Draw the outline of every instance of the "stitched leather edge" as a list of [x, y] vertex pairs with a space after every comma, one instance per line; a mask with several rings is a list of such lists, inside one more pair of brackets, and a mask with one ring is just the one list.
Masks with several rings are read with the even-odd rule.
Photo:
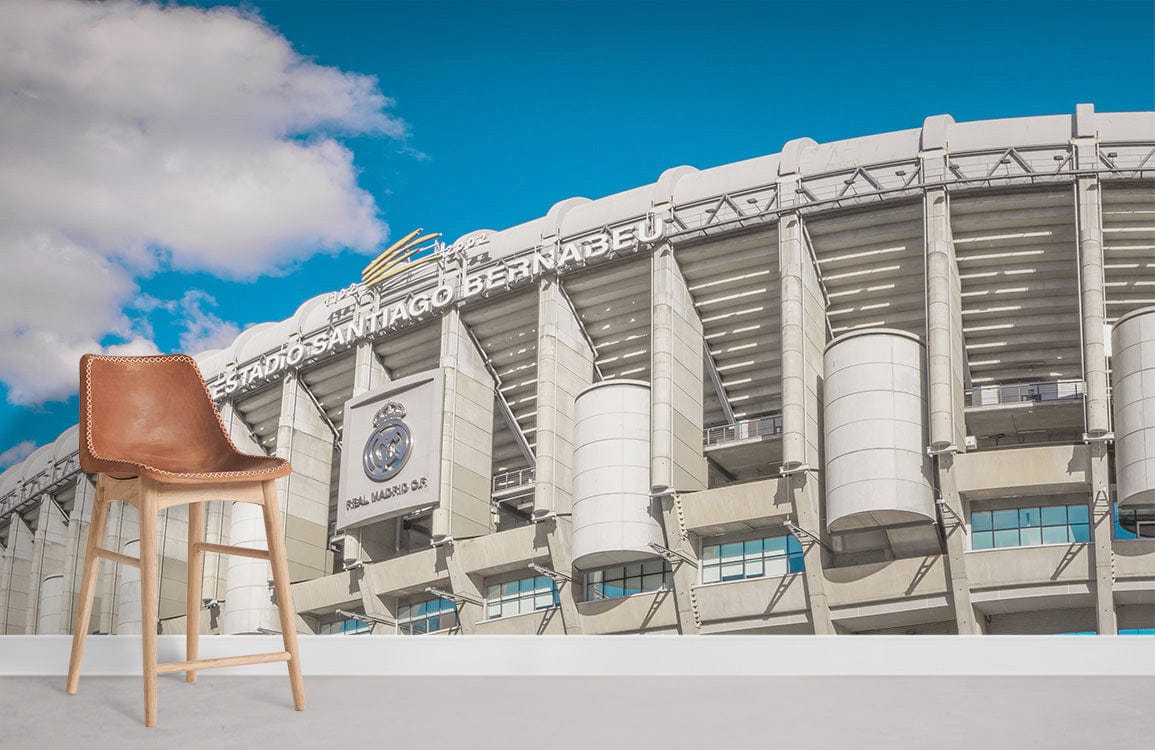
[[258, 477], [277, 474], [290, 464], [281, 457], [270, 457], [279, 464], [269, 469], [249, 470], [230, 472], [192, 472], [184, 473], [172, 472], [145, 464], [114, 459], [102, 456], [96, 452], [92, 440], [93, 417], [92, 412], [92, 389], [91, 366], [93, 361], [115, 362], [150, 365], [171, 362], [182, 362], [191, 365], [202, 387], [202, 391], [217, 420], [219, 427], [234, 455], [245, 457], [261, 457], [241, 452], [234, 443], [213, 400], [197, 363], [192, 357], [182, 354], [169, 355], [130, 356], [118, 355], [90, 355], [85, 363], [85, 390], [86, 420], [85, 441], [89, 455], [95, 460], [124, 467], [137, 474], [142, 469], [154, 475], [176, 479], [224, 479]]

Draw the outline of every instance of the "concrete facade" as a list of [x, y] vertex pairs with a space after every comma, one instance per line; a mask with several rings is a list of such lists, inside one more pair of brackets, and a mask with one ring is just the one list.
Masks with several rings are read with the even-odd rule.
[[[197, 356], [232, 438], [243, 450], [284, 456], [296, 470], [279, 485], [299, 630], [318, 633], [766, 633], [1124, 633], [1155, 628], [1155, 530], [1149, 466], [1155, 465], [1149, 326], [1155, 286], [1155, 113], [1099, 113], [1081, 104], [1073, 114], [967, 123], [939, 114], [919, 128], [826, 144], [797, 138], [776, 154], [709, 169], [673, 168], [652, 184], [604, 198], [563, 200], [541, 218], [500, 232], [475, 232], [379, 288], [353, 287], [305, 302], [292, 319], [246, 329], [231, 347]], [[91, 479], [77, 471], [75, 428], [0, 475], [0, 632], [69, 632], [92, 503]], [[334, 526], [338, 468], [344, 458], [343, 405], [351, 396], [435, 367], [445, 376], [438, 503], [343, 533]], [[206, 602], [197, 625], [206, 633], [257, 632], [278, 627], [265, 563], [207, 553], [201, 574]], [[641, 382], [649, 417], [639, 422], [643, 482], [627, 491], [620, 481], [625, 450], [586, 461], [578, 394], [608, 391], [621, 379]], [[158, 518], [162, 632], [184, 632], [187, 513], [177, 507]], [[98, 582], [93, 631], [114, 634], [139, 628], [139, 580], [120, 565], [104, 563]], [[264, 527], [224, 498], [207, 509], [207, 542], [261, 546]], [[140, 530], [132, 507], [112, 505], [104, 547], [132, 553]], [[830, 342], [869, 342], [873, 329], [887, 329], [889, 351], [867, 346], [853, 364], [823, 361]], [[896, 452], [901, 448], [909, 471], [875, 461], [840, 473], [829, 468], [849, 451]], [[583, 552], [583, 502], [601, 502], [598, 556]], [[626, 497], [644, 511], [645, 539], [627, 546], [620, 506]], [[634, 413], [607, 397], [595, 409], [610, 435]], [[836, 493], [869, 477], [878, 485], [848, 512]], [[842, 394], [858, 389], [879, 394], [841, 415]], [[401, 310], [402, 322], [366, 325], [364, 316]], [[324, 351], [284, 354], [324, 332]], [[902, 482], [918, 488], [917, 504], [895, 502]], [[423, 307], [412, 301], [442, 287], [450, 298]], [[574, 474], [589, 470], [607, 475], [585, 490]], [[896, 357], [892, 339], [913, 347]]]

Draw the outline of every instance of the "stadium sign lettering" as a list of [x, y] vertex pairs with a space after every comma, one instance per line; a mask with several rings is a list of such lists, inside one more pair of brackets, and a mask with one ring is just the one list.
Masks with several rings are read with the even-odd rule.
[[441, 312], [453, 304], [485, 296], [493, 290], [535, 281], [547, 273], [564, 274], [600, 259], [634, 253], [657, 242], [664, 236], [666, 219], [656, 213], [634, 222], [563, 243], [553, 248], [537, 249], [472, 270], [467, 263], [462, 264], [464, 271], [459, 279], [409, 294], [405, 299], [382, 304], [372, 310], [355, 312], [352, 319], [305, 336], [300, 341], [286, 342], [280, 349], [218, 376], [209, 386], [214, 399], [222, 399], [257, 382], [272, 378], [282, 371], [369, 337], [374, 338]]

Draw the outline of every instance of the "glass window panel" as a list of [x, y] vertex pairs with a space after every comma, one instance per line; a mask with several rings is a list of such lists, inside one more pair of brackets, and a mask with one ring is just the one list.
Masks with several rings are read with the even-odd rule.
[[788, 544], [788, 540], [794, 538], [789, 536], [779, 536], [764, 539], [764, 548], [768, 553], [773, 552], [785, 552]]
[[661, 588], [663, 576], [662, 573], [655, 573], [643, 577], [642, 582], [642, 591], [655, 591]]
[[703, 583], [709, 583], [718, 582], [720, 579], [720, 567], [715, 565], [708, 566], [704, 566], [702, 570], [702, 579]]
[[993, 531], [976, 531], [972, 533], [972, 541], [971, 548], [976, 550], [983, 549], [988, 549], [993, 547]]
[[991, 514], [988, 510], [981, 512], [975, 512], [971, 514], [972, 531], [988, 531], [992, 530], [991, 519]]
[[730, 543], [722, 545], [721, 556], [723, 562], [731, 562], [736, 559], [741, 558], [743, 554], [743, 543]]
[[788, 564], [786, 555], [781, 557], [768, 558], [765, 563], [764, 572], [766, 576], [784, 576], [788, 571]]
[[1067, 506], [1068, 522], [1072, 524], [1085, 524], [1089, 523], [1089, 509], [1087, 505], [1071, 505]]
[[533, 600], [534, 608], [537, 609], [544, 609], [553, 607], [555, 604], [554, 597], [552, 592], [546, 591], [537, 594]]
[[992, 522], [994, 530], [1014, 529], [1018, 527], [1018, 509], [1009, 509], [1007, 510], [992, 511]]
[[1020, 544], [1024, 546], [1034, 545], [1038, 545], [1042, 543], [1041, 536], [1041, 529], [1038, 527], [1031, 527], [1029, 528], [1024, 528], [1020, 530]]
[[760, 556], [763, 549], [763, 539], [756, 539], [743, 542], [743, 553], [748, 558], [752, 556]]
[[486, 593], [486, 598], [495, 598], [499, 596], [500, 592], [500, 588], [497, 584], [487, 586]]
[[1071, 541], [1078, 543], [1085, 543], [1090, 542], [1090, 538], [1089, 525], [1082, 523], [1073, 523], [1069, 526], [1071, 533]]
[[1019, 523], [1020, 527], [1035, 527], [1039, 526], [1041, 517], [1039, 508], [1021, 508], [1019, 511]]
[[640, 576], [642, 572], [642, 564], [632, 564], [625, 566], [624, 573], [625, 577], [634, 576]]
[[703, 547], [703, 553], [702, 560], [714, 560], [719, 557], [720, 549], [720, 545], [707, 545]]
[[593, 571], [587, 574], [587, 581], [592, 582], [601, 582], [603, 574], [600, 570], [598, 571]]
[[489, 601], [487, 604], [486, 617], [488, 618], [501, 617], [501, 605], [499, 601]]
[[520, 592], [532, 592], [535, 586], [535, 578], [527, 578], [519, 581], [518, 586]]
[[804, 557], [800, 554], [792, 554], [789, 558], [789, 573], [795, 573], [804, 572]]
[[787, 551], [793, 553], [802, 553], [802, 546], [800, 541], [792, 535], [786, 536], [787, 544]]
[[997, 530], [994, 532], [994, 546], [998, 548], [1019, 546], [1019, 533], [1018, 529], [1010, 529], [1008, 530]]
[[1046, 544], [1065, 543], [1069, 541], [1069, 531], [1067, 525], [1061, 526], [1044, 526], [1042, 529], [1042, 543]]
[[1046, 526], [1063, 525], [1067, 524], [1067, 513], [1066, 506], [1048, 506], [1042, 508], [1042, 524]]
[[649, 561], [643, 564], [642, 574], [656, 573], [660, 573], [663, 569], [664, 565], [664, 560], [658, 559], [660, 560]]
[[511, 581], [513, 582], [508, 582], [501, 585], [501, 593], [503, 597], [513, 596], [518, 593], [518, 581]]
[[749, 578], [754, 577], [760, 577], [766, 574], [763, 560], [760, 557], [759, 559], [747, 560], [745, 568], [745, 577]]
[[721, 567], [722, 580], [734, 580], [742, 578], [744, 574], [744, 567], [742, 561], [731, 563], [724, 563]]

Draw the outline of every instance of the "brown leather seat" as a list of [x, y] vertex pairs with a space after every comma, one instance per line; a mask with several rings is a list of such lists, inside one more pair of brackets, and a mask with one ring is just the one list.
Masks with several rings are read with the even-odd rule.
[[288, 476], [292, 467], [282, 458], [250, 455], [240, 452], [232, 442], [193, 359], [185, 355], [139, 356], [105, 356], [88, 354], [80, 359], [80, 465], [88, 473], [105, 473], [117, 479], [144, 476], [166, 483], [249, 482]]
[[[66, 689], [69, 694], [76, 694], [101, 560], [140, 568], [143, 676], [146, 727], [157, 723], [157, 675], [184, 671], [188, 682], [194, 682], [200, 669], [286, 661], [295, 710], [304, 710], [305, 700], [288, 566], [276, 479], [292, 473], [285, 459], [241, 453], [233, 444], [193, 359], [184, 355], [138, 356], [84, 355], [80, 361], [80, 463], [83, 470], [96, 475], [96, 483]], [[269, 560], [282, 632], [283, 651], [208, 659], [198, 659], [204, 558], [206, 552]], [[186, 616], [186, 660], [159, 664], [157, 656], [159, 572], [158, 514], [177, 505], [188, 505]], [[260, 504], [268, 550], [206, 542], [206, 503], [214, 501]], [[124, 501], [138, 509], [140, 555], [137, 559], [103, 547], [110, 503]]]

